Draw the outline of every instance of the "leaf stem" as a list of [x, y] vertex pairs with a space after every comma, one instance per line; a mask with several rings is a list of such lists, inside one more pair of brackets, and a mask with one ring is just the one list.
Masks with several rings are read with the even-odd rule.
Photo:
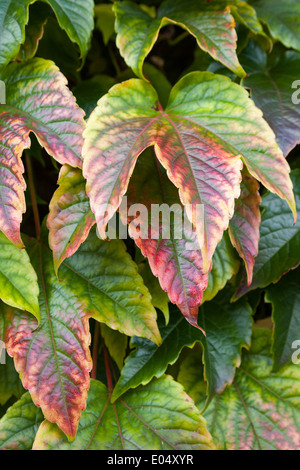
[[93, 338], [94, 341], [93, 346], [92, 358], [93, 366], [91, 374], [91, 379], [96, 379], [97, 371], [97, 367], [99, 351], [99, 346], [100, 330], [100, 326], [99, 322], [96, 321], [95, 326]]
[[30, 193], [31, 200], [33, 212], [35, 226], [35, 230], [37, 239], [39, 239], [41, 230], [39, 214], [35, 188], [34, 181], [31, 159], [28, 152], [26, 152], [25, 155], [26, 167], [28, 180], [28, 184]]
[[168, 42], [169, 46], [174, 46], [176, 45], [184, 39], [189, 36], [189, 33], [186, 31], [184, 31], [184, 32], [175, 38], [174, 39], [170, 39]]
[[105, 345], [106, 344], [103, 344], [103, 348], [104, 358], [105, 368], [107, 380], [107, 385], [110, 392], [114, 391], [113, 390], [113, 385], [111, 373], [109, 363], [109, 357], [107, 349]]

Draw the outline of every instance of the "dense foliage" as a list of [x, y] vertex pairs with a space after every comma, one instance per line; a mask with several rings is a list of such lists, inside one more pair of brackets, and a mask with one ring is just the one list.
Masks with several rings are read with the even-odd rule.
[[[0, 449], [68, 449], [127, 450], [300, 449], [300, 150], [300, 5], [298, 0], [83, 0], [2, 0], [0, 8], [0, 215]], [[152, 217], [153, 207], [167, 210], [168, 219]], [[180, 224], [188, 228], [177, 235]]]

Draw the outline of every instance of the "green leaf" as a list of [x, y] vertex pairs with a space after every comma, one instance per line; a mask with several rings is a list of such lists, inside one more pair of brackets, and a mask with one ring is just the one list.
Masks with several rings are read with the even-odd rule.
[[260, 234], [259, 251], [255, 261], [252, 283], [248, 286], [246, 280], [243, 279], [235, 295], [235, 299], [258, 287], [262, 288], [278, 281], [282, 275], [299, 264], [300, 236], [300, 211], [300, 170], [293, 170], [291, 175], [294, 186], [294, 190], [298, 212], [298, 219], [296, 224], [292, 225], [292, 217], [283, 201], [275, 197], [273, 194], [269, 193], [262, 197], [262, 204], [263, 210], [260, 229]]
[[115, 16], [112, 5], [106, 4], [95, 5], [96, 27], [102, 32], [104, 44], [107, 45], [111, 37], [114, 33]]
[[[254, 329], [253, 333], [251, 350], [244, 352], [242, 363], [236, 373], [233, 384], [225, 389], [221, 395], [216, 396], [204, 414], [217, 447], [226, 450], [299, 450], [300, 390], [300, 370], [298, 365], [292, 364], [286, 365], [278, 373], [272, 372], [271, 343], [271, 331], [262, 329]], [[206, 396], [203, 396], [204, 386], [203, 380], [195, 363], [188, 364], [189, 357], [187, 361], [182, 363], [182, 368], [178, 378], [185, 387], [188, 394], [193, 389], [195, 402], [202, 408]]]
[[72, 88], [72, 92], [75, 96], [77, 100], [78, 105], [84, 110], [86, 114], [86, 118], [88, 118], [97, 105], [98, 100], [104, 95], [108, 92], [111, 87], [116, 84], [116, 80], [108, 75], [96, 75], [89, 79], [81, 81], [79, 84]]
[[128, 338], [127, 336], [123, 334], [116, 330], [113, 330], [106, 325], [102, 323], [101, 326], [101, 335], [108, 350], [111, 357], [116, 363], [120, 371], [122, 369], [127, 350]]
[[89, 200], [85, 191], [85, 182], [80, 169], [71, 167], [64, 164], [60, 171], [58, 182], [59, 187], [55, 192], [49, 206], [50, 211], [47, 220], [47, 224], [49, 231], [49, 244], [53, 252], [55, 272], [57, 272], [59, 267], [65, 258], [69, 257], [76, 252], [79, 246], [86, 240], [91, 228], [95, 222], [94, 216], [90, 209]]
[[95, 214], [100, 236], [105, 239], [105, 227], [118, 208], [125, 193], [138, 156], [147, 147], [154, 145], [157, 157], [166, 170], [171, 181], [178, 187], [182, 203], [190, 208], [187, 212], [189, 219], [193, 220], [191, 207], [196, 204], [204, 205], [205, 210], [198, 237], [202, 253], [204, 274], [210, 270], [213, 252], [228, 226], [234, 210], [234, 199], [239, 196], [241, 176], [241, 155], [251, 175], [288, 202], [294, 214], [296, 213], [291, 181], [289, 177], [289, 166], [277, 144], [273, 133], [262, 117], [261, 111], [256, 108], [245, 90], [225, 77], [207, 72], [192, 72], [180, 80], [173, 88], [165, 112], [159, 107], [157, 94], [151, 85], [141, 80], [133, 79], [114, 86], [107, 95], [103, 97], [89, 119], [85, 134], [83, 174], [87, 180], [87, 193], [90, 197], [91, 209]]
[[252, 282], [253, 268], [258, 251], [259, 239], [259, 231], [261, 220], [260, 206], [261, 200], [259, 192], [259, 183], [243, 168], [243, 179], [241, 185], [241, 195], [236, 201], [234, 214], [229, 225], [229, 234], [232, 243], [241, 257], [244, 261], [247, 273], [247, 281], [249, 285]]
[[44, 417], [40, 409], [36, 407], [33, 403], [29, 393], [27, 392], [15, 403], [7, 411], [0, 421], [0, 450], [31, 450], [35, 437], [40, 425], [43, 421]]
[[240, 76], [244, 76], [244, 72], [236, 57], [236, 40], [235, 23], [228, 7], [222, 10], [217, 11], [207, 3], [191, 0], [187, 3], [183, 0], [166, 0], [161, 4], [155, 18], [139, 6], [129, 1], [115, 2], [113, 7], [116, 15], [115, 27], [117, 34], [116, 43], [128, 66], [132, 68], [138, 77], [143, 78], [143, 65], [144, 61], [156, 42], [160, 29], [168, 24], [175, 24], [186, 30], [195, 37], [200, 48], [207, 52], [215, 59], [221, 62]]
[[25, 310], [33, 314], [39, 322], [40, 318], [39, 301], [38, 303], [39, 289], [36, 273], [30, 262], [29, 256], [25, 250], [20, 249], [14, 245], [6, 238], [4, 234], [0, 233], [0, 298], [7, 304], [14, 307]]
[[83, 112], [77, 105], [73, 96], [67, 87], [66, 79], [52, 62], [42, 59], [33, 59], [20, 64], [14, 63], [7, 67], [0, 77], [6, 83], [6, 105], [0, 105], [0, 129], [2, 137], [0, 146], [1, 179], [0, 228], [10, 240], [18, 246], [22, 247], [23, 245], [20, 235], [20, 225], [25, 208], [24, 190], [26, 186], [23, 176], [24, 169], [21, 158], [24, 149], [30, 147], [30, 131], [35, 134], [40, 144], [61, 164], [67, 163], [72, 166], [82, 166], [82, 158], [81, 154], [83, 141], [82, 135], [85, 125], [83, 118]]
[[91, 34], [94, 27], [94, 0], [85, 0], [84, 2], [80, 0], [43, 0], [51, 6], [57, 18], [60, 27], [65, 30], [71, 40], [79, 46], [82, 58], [85, 58], [90, 46]]
[[0, 69], [8, 63], [11, 59], [17, 55], [21, 44], [25, 39], [25, 26], [28, 22], [29, 16], [29, 5], [33, 3], [36, 0], [25, 0], [21, 2], [17, 0], [3, 0], [1, 5], [0, 16]]
[[239, 271], [240, 263], [229, 239], [227, 232], [225, 232], [222, 239], [217, 246], [212, 259], [212, 268], [208, 275], [208, 284], [205, 290], [204, 289], [202, 303], [209, 301], [215, 297], [219, 291], [223, 289], [228, 281]]
[[272, 304], [272, 316], [274, 324], [274, 332], [272, 348], [274, 364], [274, 371], [278, 370], [291, 359], [295, 342], [299, 340], [300, 324], [300, 318], [299, 314], [300, 308], [300, 292], [299, 288], [300, 282], [300, 268], [291, 271], [282, 278], [278, 283], [271, 285], [266, 289], [265, 300]]
[[298, 0], [285, 0], [284, 2], [281, 0], [252, 0], [250, 2], [255, 9], [259, 18], [261, 18], [267, 25], [273, 38], [283, 43], [288, 48], [292, 48], [300, 51], [300, 41], [298, 24], [300, 20], [300, 5]]
[[184, 392], [181, 386], [168, 376], [164, 376], [160, 380], [155, 379], [148, 385], [129, 392], [115, 403], [110, 404], [110, 393], [102, 383], [92, 380], [88, 398], [87, 409], [83, 412], [76, 439], [72, 444], [68, 443], [64, 436], [56, 426], [52, 425], [46, 421], [41, 424], [33, 446], [33, 450], [112, 450], [175, 450], [214, 450], [210, 435], [207, 431], [205, 422], [191, 400]]
[[241, 56], [241, 60], [247, 72], [247, 76], [243, 81], [243, 85], [251, 90], [251, 97], [259, 108], [263, 111], [264, 117], [274, 131], [278, 142], [285, 156], [300, 142], [300, 106], [293, 102], [293, 90], [292, 85], [299, 79], [300, 73], [300, 54], [293, 51], [286, 51], [280, 54], [276, 52], [269, 59], [265, 52], [256, 44], [252, 42]]
[[39, 2], [30, 7], [30, 14], [29, 21], [25, 29], [25, 39], [22, 43], [16, 59], [22, 60], [26, 60], [30, 59], [34, 57], [37, 51], [40, 39], [43, 37], [44, 32], [44, 28], [51, 13], [51, 10], [49, 6]]

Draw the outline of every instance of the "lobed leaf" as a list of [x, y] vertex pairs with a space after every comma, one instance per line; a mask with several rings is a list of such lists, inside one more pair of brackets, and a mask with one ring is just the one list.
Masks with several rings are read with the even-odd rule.
[[236, 55], [236, 44], [237, 36], [234, 28], [235, 23], [230, 11], [226, 6], [217, 10], [205, 2], [190, 0], [187, 5], [183, 0], [165, 0], [159, 8], [155, 17], [152, 16], [144, 9], [130, 1], [115, 2], [113, 7], [116, 15], [115, 27], [117, 34], [116, 44], [129, 67], [133, 69], [137, 76], [143, 78], [143, 63], [157, 39], [160, 29], [168, 24], [175, 24], [185, 29], [195, 37], [200, 48], [207, 52], [215, 59], [219, 61], [240, 76], [245, 75]]
[[83, 415], [80, 423], [76, 440], [72, 443], [68, 443], [64, 436], [57, 427], [45, 421], [41, 424], [33, 446], [33, 450], [108, 450], [112, 449], [117, 450], [192, 450], [213, 450], [214, 446], [207, 430], [205, 422], [191, 400], [184, 392], [181, 386], [168, 376], [164, 376], [160, 380], [155, 379], [148, 385], [129, 392], [115, 403], [110, 404], [110, 394], [105, 385], [92, 379], [88, 399], [87, 408]]
[[77, 105], [73, 96], [66, 85], [66, 79], [52, 62], [42, 59], [33, 59], [21, 64], [14, 63], [7, 67], [0, 77], [6, 84], [6, 105], [0, 105], [0, 127], [2, 138], [0, 146], [1, 180], [0, 228], [9, 239], [18, 246], [22, 247], [23, 245], [20, 235], [20, 225], [25, 207], [24, 192], [26, 185], [22, 174], [24, 170], [21, 158], [23, 150], [30, 146], [29, 133], [34, 132], [40, 144], [61, 164], [67, 163], [72, 166], [82, 166], [82, 160], [81, 153], [83, 141], [82, 134], [84, 127], [83, 112]]

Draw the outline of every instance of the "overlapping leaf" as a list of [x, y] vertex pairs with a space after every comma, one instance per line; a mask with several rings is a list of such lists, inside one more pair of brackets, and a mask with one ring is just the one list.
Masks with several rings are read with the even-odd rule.
[[[18, 54], [20, 46], [25, 41], [25, 27], [29, 19], [29, 5], [33, 4], [36, 0], [25, 0], [21, 2], [18, 0], [3, 0], [0, 15], [0, 68], [5, 65]], [[85, 0], [85, 2], [70, 0], [45, 0], [52, 8], [57, 17], [59, 24], [67, 33], [72, 41], [78, 44], [83, 58], [86, 56], [88, 50], [90, 38], [93, 27], [93, 14], [94, 2], [91, 0]]]
[[[271, 343], [271, 330], [255, 329], [253, 333], [251, 350], [244, 352], [242, 363], [235, 376], [233, 384], [220, 395], [216, 396], [204, 414], [210, 431], [218, 448], [226, 450], [298, 450], [300, 445], [300, 431], [299, 427], [300, 413], [300, 392], [299, 388], [300, 380], [300, 366], [291, 363], [285, 366], [277, 373], [272, 372]], [[197, 363], [190, 355], [182, 364], [178, 379], [185, 386], [185, 390], [192, 396], [198, 406], [203, 407], [205, 387]]]
[[260, 238], [258, 255], [255, 260], [252, 283], [248, 286], [246, 280], [243, 279], [237, 291], [236, 297], [239, 297], [249, 291], [259, 287], [265, 287], [272, 283], [277, 282], [281, 277], [285, 273], [299, 264], [300, 236], [299, 210], [300, 206], [300, 170], [293, 170], [291, 177], [294, 185], [294, 190], [298, 212], [298, 220], [296, 224], [292, 224], [292, 216], [283, 201], [275, 197], [273, 194], [269, 193], [262, 197], [262, 205], [264, 209], [262, 215], [260, 230]]
[[116, 22], [115, 26], [117, 34], [116, 43], [126, 62], [139, 77], [143, 78], [143, 63], [155, 43], [161, 28], [168, 24], [175, 24], [185, 29], [196, 38], [199, 47], [210, 54], [215, 59], [220, 61], [238, 75], [244, 76], [244, 72], [238, 61], [235, 50], [237, 37], [234, 27], [235, 23], [228, 7], [224, 6], [217, 9], [206, 2], [190, 0], [188, 4], [183, 0], [165, 0], [158, 9], [157, 16], [153, 18], [149, 13], [132, 2], [127, 1], [115, 2], [114, 9], [116, 16]]
[[293, 94], [298, 91], [292, 88], [293, 84], [298, 81], [300, 74], [300, 54], [291, 50], [280, 54], [273, 55], [272, 60], [268, 58], [266, 53], [255, 43], [251, 43], [241, 57], [241, 60], [247, 72], [247, 76], [243, 81], [243, 85], [250, 89], [252, 98], [258, 107], [263, 111], [264, 117], [274, 131], [278, 142], [285, 156], [300, 142], [300, 107], [297, 102], [293, 102]]
[[202, 253], [204, 273], [209, 271], [214, 250], [227, 228], [234, 211], [234, 201], [240, 194], [241, 155], [251, 174], [271, 190], [287, 201], [295, 215], [295, 204], [289, 172], [289, 167], [276, 143], [274, 134], [262, 117], [261, 111], [256, 108], [245, 90], [225, 77], [206, 72], [193, 72], [181, 79], [172, 90], [166, 110], [161, 110], [154, 89], [144, 81], [133, 79], [113, 87], [107, 95], [101, 99], [89, 120], [85, 136], [83, 173], [87, 180], [87, 192], [91, 201], [91, 208], [95, 215], [100, 235], [104, 238], [106, 224], [118, 208], [125, 193], [138, 156], [147, 147], [154, 145], [157, 157], [165, 168], [171, 181], [178, 187], [181, 200], [187, 207], [188, 218], [193, 222], [192, 209], [196, 204], [204, 206], [204, 218], [198, 237]]
[[160, 380], [155, 379], [148, 385], [129, 392], [115, 403], [110, 404], [110, 394], [105, 385], [92, 379], [88, 398], [87, 409], [82, 415], [76, 439], [72, 444], [68, 443], [64, 436], [57, 427], [46, 421], [41, 424], [33, 446], [33, 450], [112, 450], [139, 450], [213, 450], [214, 446], [210, 436], [206, 429], [206, 423], [189, 397], [184, 392], [181, 386], [168, 376], [164, 376]]
[[1, 364], [0, 371], [0, 406], [5, 405], [11, 397], [20, 398], [25, 391], [20, 380], [17, 372], [14, 367], [13, 359], [6, 354], [5, 360], [5, 364]]
[[0, 77], [6, 83], [6, 105], [0, 105], [0, 128], [2, 137], [0, 145], [1, 181], [0, 228], [11, 241], [19, 246], [24, 246], [20, 237], [20, 225], [25, 207], [24, 191], [25, 187], [25, 182], [22, 174], [24, 170], [21, 158], [23, 150], [30, 146], [29, 132], [34, 132], [40, 143], [59, 163], [67, 163], [72, 166], [82, 166], [81, 154], [83, 141], [82, 135], [84, 127], [83, 112], [77, 105], [73, 96], [66, 85], [66, 79], [52, 62], [41, 59], [33, 59], [22, 64], [12, 64], [6, 68]]
[[270, 31], [273, 38], [283, 43], [288, 48], [292, 48], [300, 51], [300, 42], [298, 26], [300, 19], [300, 6], [298, 0], [251, 0], [250, 2], [254, 9], [256, 10], [258, 17], [262, 19], [264, 23], [266, 23]]
[[0, 298], [7, 304], [20, 309], [23, 309], [31, 313], [39, 320], [40, 316], [38, 296], [39, 296], [39, 287], [36, 273], [30, 262], [29, 256], [25, 250], [22, 250], [15, 246], [6, 238], [4, 234], [0, 233]]
[[[190, 323], [197, 326], [198, 307], [201, 303], [203, 294], [208, 282], [208, 275], [203, 273], [202, 258], [194, 232], [182, 228], [184, 221], [183, 207], [180, 203], [177, 190], [168, 179], [165, 171], [157, 160], [152, 149], [148, 149], [138, 162], [136, 171], [130, 182], [127, 194], [128, 215], [136, 203], [143, 204], [147, 210], [147, 214], [134, 219], [134, 214], [130, 217], [129, 234], [134, 237], [136, 243], [143, 255], [147, 257], [153, 274], [158, 277], [162, 289], [167, 292], [170, 301], [176, 304]], [[154, 220], [154, 204], [163, 210], [171, 209], [158, 220]], [[139, 228], [140, 232], [135, 235], [132, 233]], [[179, 222], [176, 216], [176, 211], [179, 217]], [[175, 214], [172, 219], [172, 210]], [[182, 229], [179, 233], [178, 228]]]
[[11, 406], [5, 415], [0, 421], [0, 450], [31, 450], [34, 442], [35, 437], [40, 425], [45, 420], [42, 411], [33, 404], [30, 394], [27, 392], [15, 403]]
[[247, 272], [247, 281], [249, 285], [252, 282], [253, 268], [258, 251], [259, 239], [260, 234], [259, 231], [261, 219], [260, 207], [261, 199], [259, 192], [259, 184], [244, 168], [243, 175], [243, 179], [241, 185], [241, 196], [236, 200], [234, 216], [230, 222], [229, 229], [230, 238], [242, 259], [244, 260]]
[[294, 352], [295, 346], [297, 347], [299, 339], [300, 325], [300, 292], [299, 288], [300, 282], [300, 267], [286, 274], [278, 283], [267, 287], [266, 291], [265, 300], [272, 304], [272, 316], [274, 324], [274, 332], [272, 348], [274, 363], [274, 370], [278, 370], [283, 365], [289, 362]]
[[89, 200], [86, 194], [85, 187], [86, 183], [82, 175], [81, 169], [73, 168], [68, 165], [64, 165], [61, 169], [58, 181], [59, 187], [54, 194], [50, 203], [49, 209], [50, 209], [47, 221], [49, 232], [49, 243], [54, 255], [54, 262], [55, 270], [57, 271], [62, 261], [76, 252], [79, 246], [86, 240], [91, 228], [95, 222], [94, 216], [90, 209]]

